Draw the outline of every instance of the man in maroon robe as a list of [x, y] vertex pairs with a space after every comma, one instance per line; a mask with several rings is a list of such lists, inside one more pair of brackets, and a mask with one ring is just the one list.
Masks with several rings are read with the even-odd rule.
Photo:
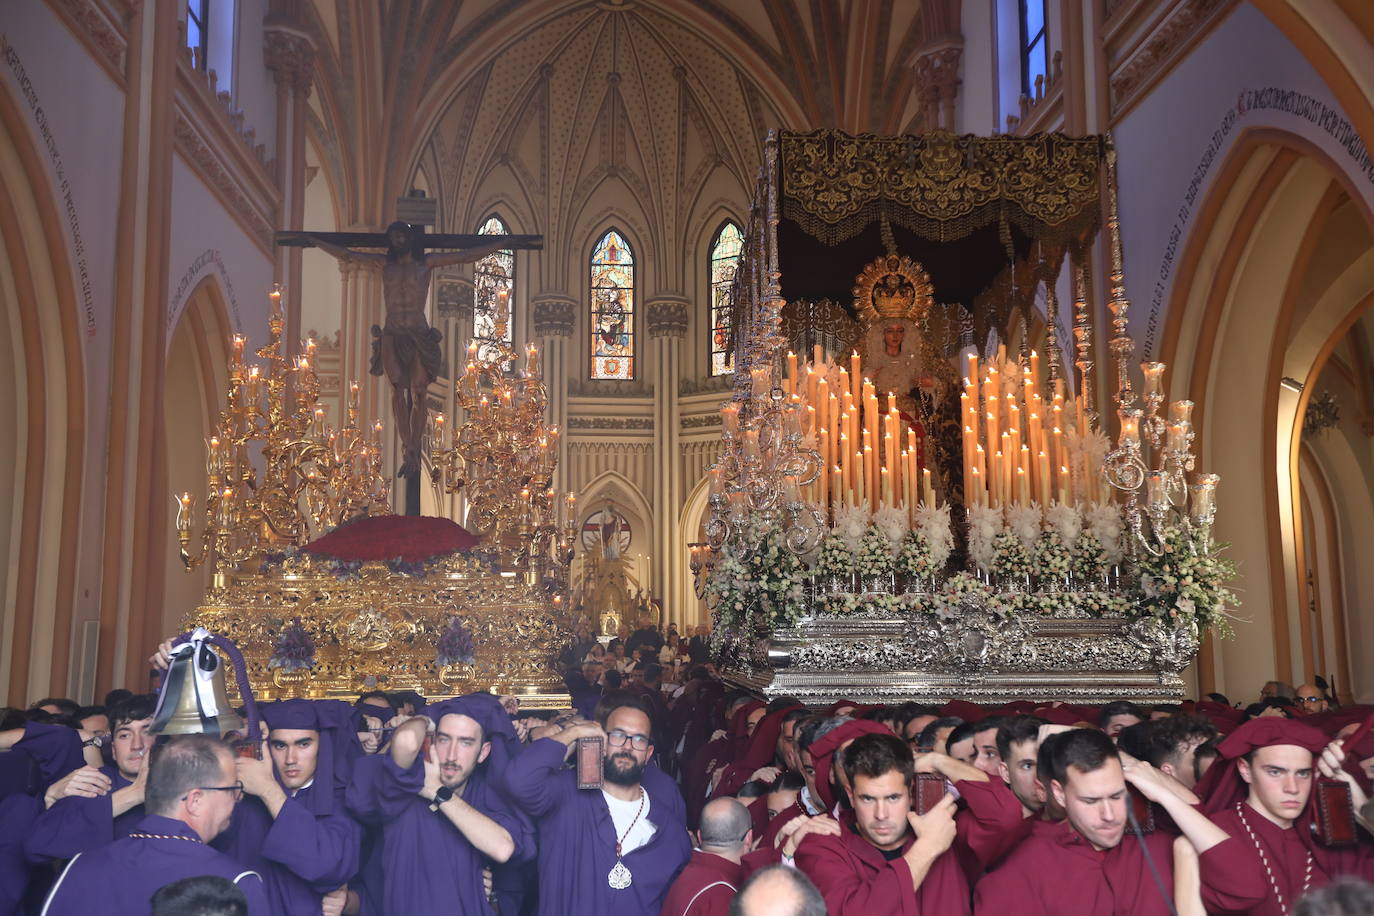
[[[1339, 875], [1350, 874], [1374, 880], [1374, 859], [1367, 841], [1348, 848], [1324, 847], [1313, 835], [1312, 785], [1327, 741], [1326, 735], [1302, 722], [1281, 717], [1263, 717], [1247, 721], [1219, 744], [1220, 758], [1197, 787], [1205, 809], [1216, 823], [1258, 856], [1257, 873], [1265, 884], [1265, 899], [1245, 912], [1259, 916], [1277, 916], [1291, 912], [1296, 900], [1306, 891], [1326, 885]], [[1357, 811], [1363, 796], [1351, 776], [1322, 765], [1323, 775], [1346, 779], [1353, 787]], [[1341, 750], [1338, 744], [1329, 752], [1339, 768]]]
[[1040, 747], [1040, 763], [1054, 801], [1067, 812], [1064, 822], [1036, 821], [1029, 836], [976, 885], [975, 913], [1043, 914], [1049, 916], [1163, 916], [1172, 912], [1174, 893], [1174, 838], [1161, 832], [1135, 833], [1128, 824], [1128, 783], [1165, 810], [1200, 856], [1202, 903], [1212, 912], [1243, 912], [1262, 901], [1267, 893], [1257, 859], [1251, 851], [1188, 804], [1149, 764], [1129, 760], [1125, 768], [1115, 745], [1105, 733], [1091, 729], [1076, 729], [1049, 737]]
[[753, 841], [749, 814], [737, 800], [723, 798], [713, 800], [706, 805], [702, 813], [698, 847], [686, 867], [672, 885], [661, 909], [662, 916], [728, 916], [730, 904], [743, 880], [741, 859]]
[[796, 849], [795, 864], [815, 882], [832, 916], [900, 914], [906, 916], [969, 913], [968, 884], [956, 857], [948, 852], [956, 836], [954, 799], [948, 795], [924, 816], [912, 811], [910, 787], [915, 769], [910, 749], [903, 740], [889, 733], [865, 735], [855, 740], [843, 753], [853, 811], [842, 813], [838, 832], [808, 834]]

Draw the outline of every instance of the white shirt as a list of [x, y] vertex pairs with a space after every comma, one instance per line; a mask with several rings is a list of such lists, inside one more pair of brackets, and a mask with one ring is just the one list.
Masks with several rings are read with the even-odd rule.
[[[621, 844], [621, 854], [624, 855], [648, 843], [656, 832], [656, 827], [649, 821], [650, 801], [647, 792], [643, 792], [642, 814], [640, 808], [641, 800], [623, 801], [610, 794], [603, 788], [602, 792], [612, 817], [615, 833]], [[635, 814], [639, 814], [637, 822]]]

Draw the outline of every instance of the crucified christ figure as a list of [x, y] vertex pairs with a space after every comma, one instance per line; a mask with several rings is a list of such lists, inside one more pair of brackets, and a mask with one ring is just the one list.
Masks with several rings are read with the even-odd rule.
[[339, 259], [382, 270], [385, 326], [373, 326], [371, 374], [386, 375], [393, 387], [393, 408], [404, 451], [398, 476], [409, 477], [419, 473], [420, 448], [427, 421], [426, 393], [429, 385], [442, 371], [441, 333], [428, 324], [425, 311], [433, 269], [473, 261], [493, 252], [512, 246], [506, 236], [481, 246], [440, 254], [426, 253], [424, 233], [407, 223], [399, 221], [388, 226], [385, 235], [387, 247], [386, 253], [360, 251], [330, 242], [322, 233], [280, 233], [281, 243], [306, 242]]

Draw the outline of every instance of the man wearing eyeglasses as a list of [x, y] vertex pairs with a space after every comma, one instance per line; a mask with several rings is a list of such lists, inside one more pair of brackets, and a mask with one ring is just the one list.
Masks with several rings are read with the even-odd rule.
[[128, 836], [73, 858], [54, 886], [42, 910], [43, 916], [83, 916], [92, 912], [119, 915], [148, 913], [152, 895], [162, 886], [184, 878], [201, 875], [221, 876], [235, 883], [248, 899], [248, 914], [271, 914], [261, 876], [206, 845], [227, 827], [244, 788], [237, 780], [234, 757], [227, 745], [208, 735], [181, 735], [151, 753], [144, 802], [146, 815]]
[[[649, 708], [642, 698], [625, 692], [609, 693], [599, 708], [600, 721], [575, 724], [529, 745], [511, 767], [507, 778], [516, 802], [535, 820], [539, 831], [539, 913], [543, 916], [591, 913], [658, 915], [670, 884], [692, 855], [686, 827], [684, 802], [676, 784], [653, 763], [652, 722]], [[575, 772], [563, 766], [581, 738], [599, 738], [605, 741], [602, 788], [579, 790]]]
[[1328, 711], [1329, 703], [1323, 692], [1316, 686], [1309, 684], [1304, 684], [1296, 690], [1297, 708], [1301, 714], [1308, 715]]

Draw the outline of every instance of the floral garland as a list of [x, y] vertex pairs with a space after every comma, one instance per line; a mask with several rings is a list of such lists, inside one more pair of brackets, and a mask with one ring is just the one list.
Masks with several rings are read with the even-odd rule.
[[716, 626], [750, 632], [752, 620], [771, 627], [792, 624], [808, 613], [803, 593], [803, 580], [806, 570], [797, 555], [786, 547], [782, 530], [776, 523], [754, 522], [743, 534], [743, 541], [758, 545], [741, 560], [733, 543], [721, 548], [721, 558], [708, 580], [706, 588], [708, 599], [717, 616]]
[[300, 617], [295, 617], [292, 623], [283, 628], [278, 637], [273, 653], [268, 662], [268, 668], [279, 668], [287, 672], [313, 668], [315, 663], [316, 648], [313, 640], [303, 626]]
[[1210, 630], [1225, 639], [1233, 634], [1225, 608], [1239, 606], [1240, 600], [1228, 586], [1236, 574], [1236, 564], [1220, 555], [1228, 545], [1210, 545], [1201, 537], [1180, 528], [1170, 528], [1164, 537], [1159, 557], [1145, 552], [1139, 562], [1139, 596], [1133, 617], [1156, 617], [1170, 624], [1192, 626], [1199, 634]]

